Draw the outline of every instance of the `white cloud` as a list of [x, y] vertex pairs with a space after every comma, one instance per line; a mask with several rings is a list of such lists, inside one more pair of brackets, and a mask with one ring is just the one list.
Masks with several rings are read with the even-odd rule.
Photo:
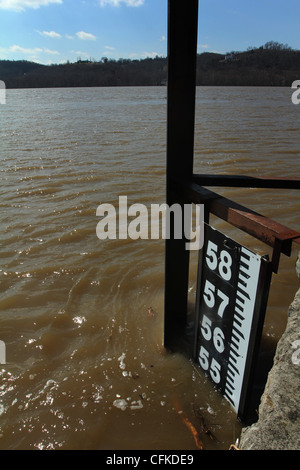
[[45, 37], [56, 38], [61, 38], [62, 36], [58, 33], [54, 31], [37, 31], [39, 34]]
[[89, 54], [85, 52], [78, 50], [74, 52], [79, 55], [81, 55], [87, 57], [89, 56]]
[[96, 40], [96, 36], [92, 35], [94, 34], [83, 32], [85, 31], [79, 31], [81, 32], [77, 32], [76, 35], [79, 39], [84, 40]]
[[117, 7], [121, 5], [123, 2], [126, 6], [131, 7], [136, 7], [140, 6], [144, 4], [144, 0], [100, 0], [100, 5], [103, 7], [107, 5], [109, 5]]
[[129, 58], [134, 59], [139, 59], [154, 58], [160, 55], [156, 52], [149, 52], [145, 51], [141, 53], [136, 53], [134, 52], [129, 54]]
[[33, 54], [43, 52], [43, 49], [37, 47], [35, 48], [26, 48], [16, 45], [14, 45], [9, 48], [9, 50], [12, 52], [20, 52], [20, 53], [28, 55], [29, 54]]
[[46, 48], [43, 52], [46, 52], [44, 53], [54, 55], [58, 55], [60, 54], [59, 52], [55, 50], [51, 50]]
[[156, 52], [146, 52], [146, 51], [142, 53], [142, 58], [154, 58], [158, 56], [160, 55]]
[[10, 10], [17, 11], [22, 11], [26, 9], [27, 8], [37, 9], [41, 7], [42, 6], [46, 6], [50, 4], [63, 4], [62, 0], [0, 0], [0, 9]]
[[21, 54], [25, 56], [30, 56], [36, 58], [38, 53], [39, 54], [44, 53], [44, 54], [53, 55], [57, 55], [61, 54], [57, 51], [46, 48], [43, 49], [38, 47], [32, 48], [25, 48], [21, 46], [17, 45], [13, 45], [9, 47], [9, 52], [12, 53], [17, 53]]
[[104, 49], [108, 50], [112, 50], [110, 51], [115, 50], [115, 48], [110, 46], [104, 46]]

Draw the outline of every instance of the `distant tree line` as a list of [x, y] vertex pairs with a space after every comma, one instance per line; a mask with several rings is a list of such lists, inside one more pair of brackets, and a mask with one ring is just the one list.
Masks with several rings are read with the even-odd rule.
[[[0, 60], [0, 79], [5, 82], [7, 88], [75, 87], [124, 86], [154, 86], [165, 85], [167, 81], [167, 59], [163, 57], [149, 58], [138, 60], [123, 59], [115, 60], [104, 57], [100, 61], [90, 60], [83, 61], [79, 58], [75, 63], [44, 65], [26, 61], [20, 61]], [[292, 49], [286, 44], [270, 41], [263, 46], [257, 48], [253, 47], [244, 52], [232, 51], [226, 54], [208, 53], [202, 53], [197, 56], [197, 85], [218, 86], [290, 86], [293, 81], [300, 78], [300, 51]]]
[[295, 79], [300, 79], [300, 51], [291, 49], [288, 45], [271, 41], [258, 48], [249, 48], [246, 52], [231, 51], [224, 56], [217, 54], [205, 53], [198, 57], [197, 76], [197, 85], [203, 85], [220, 86], [225, 85], [230, 86], [290, 86]]
[[76, 63], [56, 64], [47, 66], [23, 61], [0, 61], [0, 79], [5, 81], [7, 88], [19, 88], [60, 87], [78, 87], [119, 86], [143, 86], [148, 85], [153, 86], [160, 85], [167, 78], [167, 63], [165, 58], [158, 57], [154, 59], [150, 58], [142, 60], [135, 60], [123, 59], [115, 60], [104, 58], [99, 62], [88, 60], [84, 61], [79, 59]]

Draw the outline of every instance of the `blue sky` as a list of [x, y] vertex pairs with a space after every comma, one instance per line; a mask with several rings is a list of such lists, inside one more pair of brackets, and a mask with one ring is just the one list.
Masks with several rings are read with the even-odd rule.
[[[167, 0], [0, 0], [0, 59], [30, 60], [46, 64], [53, 63], [75, 62], [78, 58], [99, 60], [103, 57], [116, 59], [123, 58], [139, 58], [161, 56], [167, 56]], [[199, 0], [199, 24], [198, 53], [209, 51], [224, 53], [234, 50], [244, 50], [252, 46], [257, 47], [271, 40], [286, 44], [295, 49], [300, 49], [299, 23], [300, 19], [300, 0]], [[186, 0], [182, 0], [182, 9], [185, 4]], [[186, 34], [183, 28], [182, 34]]]

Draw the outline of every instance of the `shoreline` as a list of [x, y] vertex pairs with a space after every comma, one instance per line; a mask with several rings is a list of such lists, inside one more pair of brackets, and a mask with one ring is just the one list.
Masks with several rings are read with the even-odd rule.
[[[239, 449], [244, 450], [300, 450], [300, 406], [299, 408], [300, 359], [300, 288], [299, 288], [292, 303], [289, 307], [287, 325], [284, 333], [278, 342], [274, 359], [273, 366], [269, 373], [266, 385], [259, 406], [257, 422], [243, 429], [241, 435]], [[300, 251], [296, 265], [296, 271], [300, 283]]]

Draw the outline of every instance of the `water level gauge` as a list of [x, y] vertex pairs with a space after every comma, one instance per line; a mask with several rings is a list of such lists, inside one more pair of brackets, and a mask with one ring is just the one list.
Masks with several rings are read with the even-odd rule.
[[198, 281], [197, 286], [195, 360], [210, 378], [217, 388], [233, 406], [241, 420], [248, 411], [249, 397], [253, 382], [253, 375], [258, 353], [268, 296], [272, 270], [270, 261], [265, 257], [261, 257], [213, 228], [209, 225], [205, 224], [204, 246], [200, 252]]

